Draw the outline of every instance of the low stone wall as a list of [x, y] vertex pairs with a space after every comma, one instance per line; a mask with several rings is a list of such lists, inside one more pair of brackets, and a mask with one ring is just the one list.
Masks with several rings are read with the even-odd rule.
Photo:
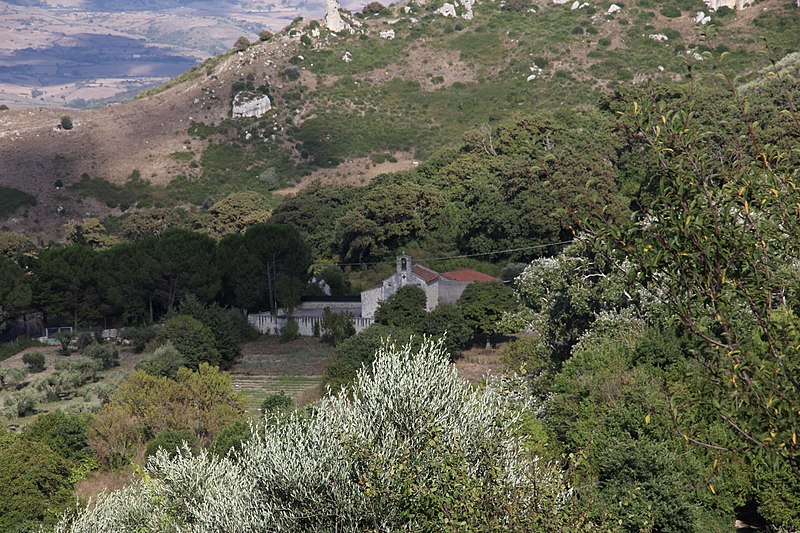
[[[272, 315], [268, 313], [248, 314], [248, 322], [262, 334], [279, 335], [288, 322], [290, 317], [283, 315]], [[322, 328], [321, 324], [322, 319], [318, 317], [297, 317], [293, 319], [299, 325], [299, 336], [314, 336], [315, 328], [318, 334]], [[356, 332], [360, 332], [373, 324], [373, 320], [369, 318], [354, 318], [352, 319]]]

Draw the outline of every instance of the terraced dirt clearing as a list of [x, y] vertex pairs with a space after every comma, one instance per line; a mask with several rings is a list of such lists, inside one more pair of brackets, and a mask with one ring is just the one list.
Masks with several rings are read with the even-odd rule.
[[333, 351], [332, 347], [315, 338], [302, 338], [283, 344], [278, 338], [265, 336], [242, 346], [242, 356], [237, 363], [230, 371], [234, 389], [243, 394], [247, 402], [247, 410], [250, 415], [256, 417], [260, 416], [260, 407], [267, 396], [283, 392], [292, 398], [297, 406], [314, 402], [322, 396], [322, 374]]

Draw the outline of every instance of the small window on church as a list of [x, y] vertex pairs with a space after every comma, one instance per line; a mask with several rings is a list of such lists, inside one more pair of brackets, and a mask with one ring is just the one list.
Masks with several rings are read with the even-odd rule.
[[401, 258], [401, 270], [405, 271], [406, 269], [407, 271], [407, 259], [405, 258]]

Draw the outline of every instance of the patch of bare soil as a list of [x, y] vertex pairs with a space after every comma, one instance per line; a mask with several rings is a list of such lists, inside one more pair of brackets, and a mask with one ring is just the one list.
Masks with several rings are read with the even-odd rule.
[[83, 480], [75, 486], [75, 495], [80, 501], [95, 500], [99, 494], [121, 489], [128, 485], [134, 480], [136, 476], [133, 471], [132, 467], [120, 470], [100, 470], [92, 472]]
[[350, 185], [361, 186], [366, 185], [375, 177], [382, 174], [405, 171], [414, 167], [418, 162], [413, 159], [411, 153], [399, 152], [392, 155], [398, 160], [394, 162], [386, 161], [382, 163], [376, 163], [367, 158], [360, 158], [348, 160], [333, 168], [319, 169], [311, 173], [300, 182], [291, 187], [273, 191], [276, 195], [285, 196], [295, 194], [312, 183], [318, 182], [328, 185]]
[[[434, 91], [450, 87], [456, 82], [467, 83], [477, 82], [476, 72], [461, 60], [457, 51], [413, 45], [409, 48], [405, 62], [393, 64], [358, 77], [360, 79], [366, 79], [378, 84], [383, 84], [394, 79], [412, 80], [418, 82], [423, 91]], [[413, 68], [408, 67], [413, 64]]]
[[500, 350], [496, 348], [491, 349], [481, 348], [473, 348], [463, 352], [462, 357], [455, 362], [456, 368], [460, 377], [474, 384], [482, 381], [489, 375], [499, 375], [506, 369], [500, 360]]
[[247, 343], [242, 346], [242, 356], [230, 371], [232, 375], [304, 376], [321, 376], [334, 349], [317, 338], [302, 337], [290, 342], [281, 342], [278, 337], [263, 336], [257, 340]]

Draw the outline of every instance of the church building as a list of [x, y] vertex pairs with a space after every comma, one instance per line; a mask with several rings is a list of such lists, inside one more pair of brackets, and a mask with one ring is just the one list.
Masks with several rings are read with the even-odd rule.
[[379, 304], [392, 296], [401, 287], [408, 285], [415, 285], [419, 287], [425, 292], [427, 301], [426, 310], [431, 311], [441, 304], [455, 303], [469, 284], [476, 282], [499, 282], [500, 280], [472, 269], [468, 269], [439, 273], [421, 265], [414, 264], [411, 256], [403, 255], [396, 258], [396, 272], [380, 284], [361, 293], [361, 318], [373, 318]]

